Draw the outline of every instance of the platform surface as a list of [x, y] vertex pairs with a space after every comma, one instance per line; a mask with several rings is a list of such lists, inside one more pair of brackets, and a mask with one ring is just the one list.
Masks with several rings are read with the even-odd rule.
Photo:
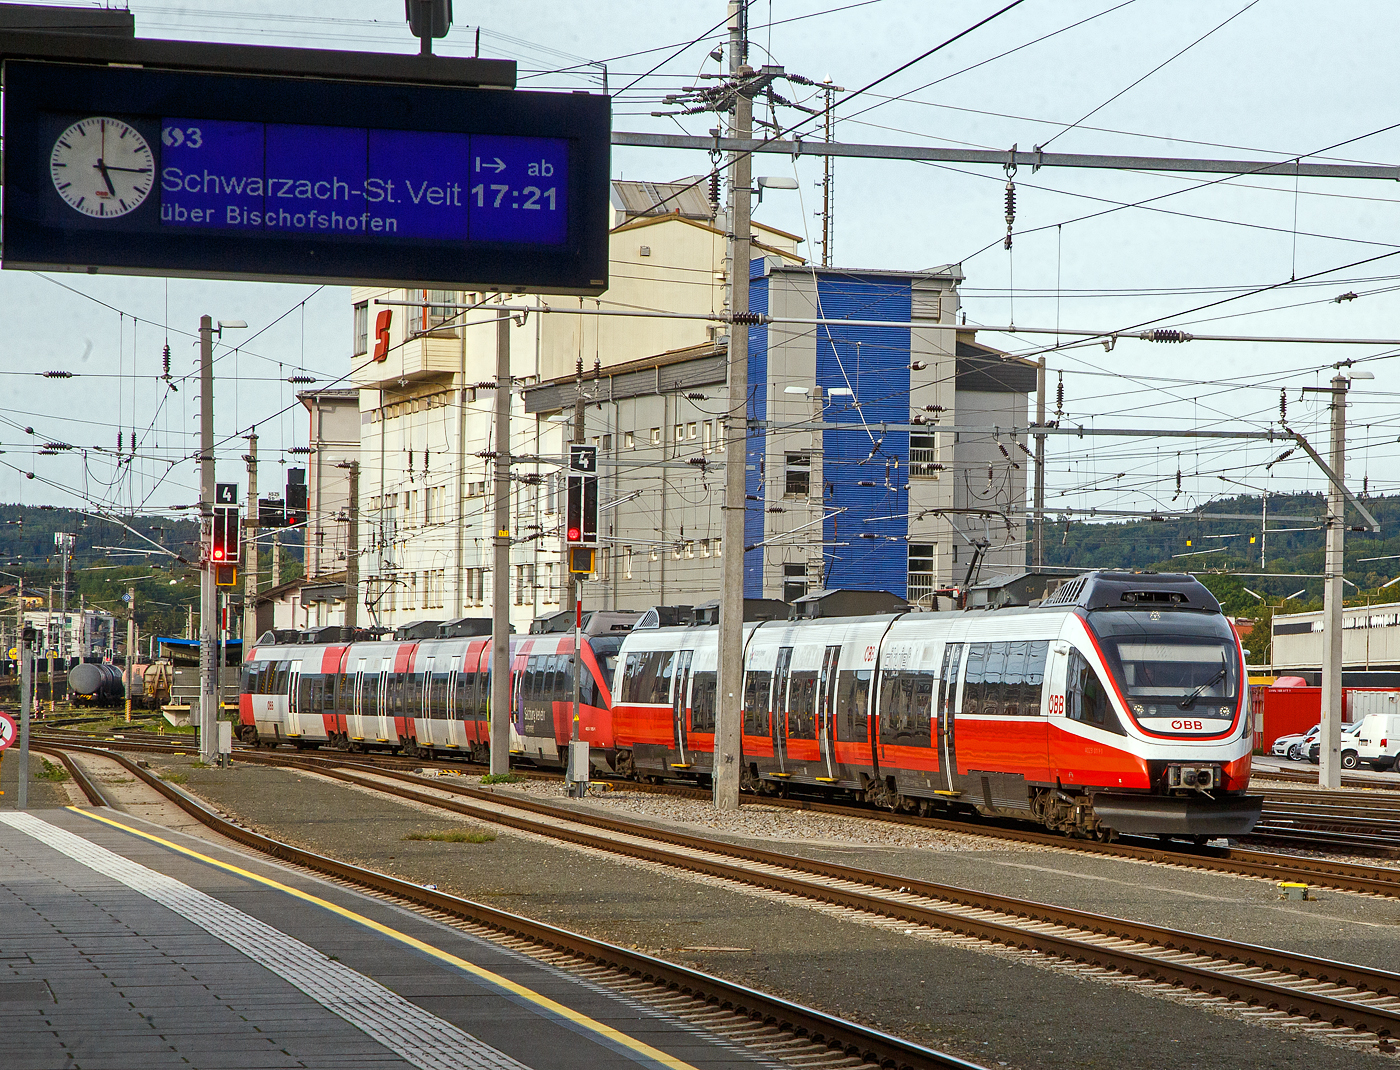
[[423, 1068], [427, 1070], [496, 1070], [636, 1067], [708, 1070], [774, 1065], [746, 1050], [529, 958], [398, 907], [231, 849], [180, 834], [111, 810], [0, 811], [0, 1065], [7, 1070], [157, 1070], [168, 1068]]

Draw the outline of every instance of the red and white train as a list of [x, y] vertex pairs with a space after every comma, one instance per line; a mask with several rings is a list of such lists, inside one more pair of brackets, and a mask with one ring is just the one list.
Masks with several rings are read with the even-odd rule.
[[[1247, 795], [1252, 741], [1243, 650], [1214, 597], [1194, 577], [1096, 571], [1067, 582], [1039, 607], [770, 622], [744, 625], [742, 784], [749, 791], [778, 792], [796, 784], [901, 810], [957, 810], [1035, 820], [1049, 828], [1107, 839], [1117, 833], [1204, 838], [1247, 834], [1259, 818], [1261, 798]], [[490, 639], [484, 638], [320, 645], [259, 645], [244, 668], [241, 738], [484, 758], [489, 741]], [[597, 770], [624, 776], [710, 781], [717, 713], [717, 626], [648, 627], [649, 613], [628, 635], [589, 635], [583, 651], [581, 730]], [[563, 765], [572, 717], [572, 634], [512, 636], [511, 752], [541, 765]]]
[[[885, 807], [928, 813], [943, 809], [1025, 818], [1077, 835], [1147, 834], [1201, 838], [1246, 834], [1258, 820], [1262, 800], [1246, 795], [1253, 749], [1243, 650], [1213, 595], [1187, 575], [1093, 572], [1068, 582], [1038, 607], [760, 623], [745, 626], [742, 771], [743, 785], [758, 792], [795, 784], [849, 793]], [[717, 627], [638, 628], [622, 643], [613, 695], [614, 766], [619, 773], [656, 777], [710, 774], [715, 747]]]
[[[289, 742], [301, 748], [327, 745], [355, 751], [386, 750], [413, 756], [454, 755], [485, 761], [489, 755], [490, 637], [321, 644], [261, 642], [243, 664], [238, 737], [249, 744]], [[563, 764], [573, 724], [573, 633], [511, 636], [511, 754], [547, 765]], [[583, 673], [580, 684], [582, 738], [604, 750], [611, 748], [598, 733], [610, 726], [608, 684], [622, 635], [587, 635], [582, 644]]]

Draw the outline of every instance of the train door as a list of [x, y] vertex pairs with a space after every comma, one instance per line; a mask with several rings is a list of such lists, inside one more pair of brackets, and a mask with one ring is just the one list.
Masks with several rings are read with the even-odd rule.
[[447, 742], [447, 738], [437, 738], [434, 731], [433, 710], [431, 700], [434, 675], [434, 657], [428, 656], [422, 665], [416, 664], [417, 660], [415, 655], [416, 677], [420, 684], [420, 689], [417, 695], [410, 695], [408, 699], [412, 716], [416, 718], [415, 734], [419, 746], [442, 745]]
[[378, 715], [377, 719], [376, 738], [377, 742], [388, 742], [396, 737], [393, 720], [394, 711], [390, 709], [389, 698], [389, 685], [391, 672], [385, 670], [381, 659], [380, 670], [371, 682], [376, 689]]
[[363, 740], [365, 736], [363, 721], [364, 699], [364, 682], [367, 659], [359, 658], [355, 667], [351, 700], [347, 718], [347, 734], [350, 740]]
[[781, 647], [778, 652], [773, 677], [771, 698], [769, 703], [771, 732], [776, 770], [779, 774], [786, 773], [787, 695], [793, 651], [793, 647]]
[[965, 643], [945, 643], [936, 705], [937, 731], [937, 742], [940, 769], [944, 772], [944, 790], [954, 793], [958, 791], [954, 727], [959, 677]]
[[299, 737], [301, 733], [299, 718], [300, 702], [300, 682], [302, 661], [295, 661], [290, 664], [290, 670], [288, 678], [287, 711], [285, 726], [285, 734], [289, 737]]
[[678, 653], [673, 674], [673, 704], [674, 746], [676, 754], [675, 767], [687, 768], [692, 764], [688, 752], [688, 744], [686, 720], [687, 712], [688, 692], [693, 654], [692, 650], [685, 650]]
[[818, 779], [837, 780], [835, 750], [835, 697], [837, 677], [837, 666], [841, 649], [840, 645], [828, 645], [825, 650], [819, 677], [816, 711], [821, 758], [825, 766], [825, 776]]

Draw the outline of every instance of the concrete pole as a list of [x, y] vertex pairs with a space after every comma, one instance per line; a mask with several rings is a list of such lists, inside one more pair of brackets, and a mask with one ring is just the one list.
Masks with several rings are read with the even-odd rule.
[[256, 624], [256, 598], [258, 591], [258, 543], [259, 521], [257, 479], [257, 447], [258, 437], [254, 429], [246, 438], [249, 444], [248, 452], [244, 457], [247, 475], [247, 501], [245, 522], [245, 550], [243, 557], [245, 588], [242, 636], [243, 640], [242, 652], [244, 659], [257, 639]]
[[[583, 578], [573, 575], [566, 543], [563, 564], [563, 574], [567, 577], [568, 605], [574, 609], [575, 618], [573, 651], [572, 696], [572, 720], [571, 741], [575, 743], [580, 740], [581, 686], [582, 663], [581, 652], [581, 623]], [[573, 427], [573, 443], [580, 444], [585, 443], [585, 401], [582, 387], [583, 375], [583, 363], [581, 355], [576, 366], [576, 394]], [[573, 797], [585, 797], [587, 784], [587, 771], [572, 771], [574, 751], [571, 746], [567, 767], [572, 773], [569, 783], [569, 794]], [[583, 326], [580, 320], [580, 340], [582, 336]]]
[[359, 461], [350, 461], [343, 465], [349, 469], [348, 488], [348, 520], [346, 574], [344, 604], [344, 626], [353, 632], [357, 625], [359, 571]]
[[[748, 326], [743, 322], [749, 310], [751, 156], [736, 152], [731, 159], [730, 190], [732, 240], [730, 246], [731, 320], [728, 353], [728, 400], [721, 581], [717, 719], [712, 780], [713, 802], [717, 809], [732, 810], [739, 807], [742, 754], [743, 634], [747, 424], [748, 364]], [[729, 74], [736, 82], [751, 73], [746, 64], [745, 6], [741, 0], [729, 0]], [[746, 140], [752, 136], [752, 99], [740, 91], [736, 97], [731, 136]]]
[[496, 364], [494, 517], [495, 525], [492, 594], [492, 647], [490, 689], [490, 774], [503, 775], [510, 771], [510, 653], [509, 630], [510, 572], [510, 414], [512, 382], [510, 364], [510, 313], [501, 309], [496, 316]]
[[133, 669], [136, 657], [135, 606], [135, 592], [133, 587], [128, 589], [128, 610], [126, 655], [125, 660], [127, 681], [124, 708], [126, 721], [131, 722], [132, 704], [132, 693], [135, 683]]
[[200, 649], [199, 747], [201, 760], [213, 766], [217, 756], [217, 692], [215, 674], [214, 628], [216, 623], [217, 605], [214, 568], [208, 559], [208, 550], [212, 537], [213, 506], [215, 498], [215, 481], [212, 354], [214, 329], [211, 317], [207, 315], [200, 318], [200, 421], [201, 435], [200, 458], [201, 487], [200, 504], [202, 540], [199, 637]]
[[33, 706], [33, 676], [32, 649], [21, 626], [19, 638], [20, 668], [20, 764], [16, 805], [19, 810], [27, 809], [27, 801], [29, 774], [29, 758], [28, 751], [30, 726]]
[[1331, 433], [1329, 462], [1339, 483], [1328, 482], [1324, 576], [1324, 641], [1322, 678], [1319, 786], [1332, 789], [1340, 788], [1340, 731], [1343, 715], [1342, 658], [1343, 579], [1344, 519], [1345, 502], [1339, 485], [1345, 478], [1345, 410], [1349, 379], [1340, 373], [1332, 379]]
[[[1035, 469], [1033, 497], [1034, 526], [1033, 545], [1033, 563], [1036, 568], [1044, 566], [1045, 456], [1046, 436], [1042, 433], [1035, 435]], [[1036, 427], [1044, 426], [1046, 418], [1046, 358], [1043, 354], [1038, 361], [1037, 378]]]
[[69, 624], [67, 599], [68, 595], [68, 573], [74, 536], [68, 533], [57, 533], [56, 538], [61, 557], [61, 586], [60, 619], [58, 646], [59, 660], [62, 664], [66, 675], [69, 669], [71, 657], [71, 629]]
[[280, 532], [274, 531], [273, 536], [272, 549], [272, 588], [280, 586], [281, 558]]

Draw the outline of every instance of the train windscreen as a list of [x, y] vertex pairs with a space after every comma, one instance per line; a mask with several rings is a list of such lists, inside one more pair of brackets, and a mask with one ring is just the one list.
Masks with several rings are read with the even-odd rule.
[[1241, 681], [1238, 650], [1233, 632], [1223, 617], [1169, 612], [1113, 611], [1092, 614], [1089, 624], [1099, 639], [1108, 666], [1126, 696], [1133, 717], [1147, 730], [1163, 732], [1219, 732], [1227, 729], [1238, 708]]
[[623, 642], [623, 636], [593, 638], [589, 640], [600, 668], [602, 679], [609, 689], [612, 687], [614, 671], [617, 657]]

